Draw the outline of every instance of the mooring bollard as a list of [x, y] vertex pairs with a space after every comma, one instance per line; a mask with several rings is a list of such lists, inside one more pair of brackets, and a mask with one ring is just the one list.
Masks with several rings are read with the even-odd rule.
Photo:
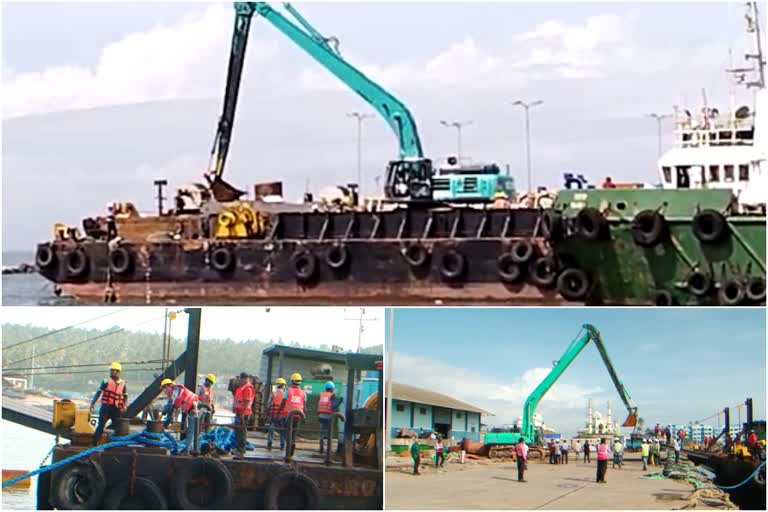
[[335, 419], [338, 418], [343, 422], [345, 422], [345, 416], [339, 412], [335, 412], [330, 415], [328, 419], [329, 423], [328, 428], [328, 440], [326, 452], [325, 464], [330, 466], [331, 462], [331, 447], [332, 441], [334, 437], [334, 433]]
[[295, 433], [294, 430], [294, 417], [299, 416], [302, 422], [306, 420], [305, 415], [303, 411], [296, 410], [290, 411], [286, 419], [287, 425], [287, 433], [285, 461], [289, 463], [292, 459], [294, 448], [295, 443], [294, 438]]

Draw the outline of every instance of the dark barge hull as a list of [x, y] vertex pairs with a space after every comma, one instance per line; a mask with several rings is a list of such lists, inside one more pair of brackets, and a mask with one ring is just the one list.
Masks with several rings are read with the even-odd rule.
[[[357, 467], [343, 467], [337, 463], [329, 467], [320, 463], [295, 461], [289, 465], [278, 460], [249, 458], [245, 460], [223, 458], [219, 461], [228, 469], [234, 483], [232, 499], [227, 509], [266, 509], [265, 494], [273, 478], [286, 472], [304, 475], [313, 481], [319, 491], [318, 509], [382, 510], [383, 489], [382, 472], [376, 469]], [[159, 487], [171, 508], [175, 508], [174, 481], [182, 468], [200, 463], [201, 457], [171, 456], [163, 449], [138, 445], [112, 449], [92, 455], [88, 458], [97, 463], [103, 471], [107, 486], [107, 495], [113, 487], [136, 478], [149, 479]], [[59, 461], [78, 453], [85, 448], [68, 445], [54, 449], [53, 462]], [[65, 466], [51, 472], [48, 497], [52, 497], [59, 474], [70, 466]], [[45, 500], [45, 489], [37, 495]], [[38, 509], [45, 509], [45, 503], [38, 503]]]
[[[685, 453], [689, 460], [698, 465], [707, 465], [717, 476], [715, 483], [721, 486], [733, 486], [744, 482], [759, 467], [759, 462], [736, 457], [697, 451], [690, 451], [686, 450]], [[731, 495], [731, 500], [738, 504], [741, 510], [766, 510], [766, 490], [765, 485], [760, 485], [754, 478], [738, 489], [726, 491]]]
[[[67, 293], [85, 302], [103, 302], [108, 295], [117, 303], [242, 304], [246, 303], [357, 304], [513, 303], [518, 304], [558, 304], [566, 302], [555, 288], [554, 277], [544, 285], [532, 279], [528, 270], [534, 261], [551, 253], [550, 245], [540, 234], [541, 211], [537, 210], [487, 210], [465, 208], [441, 210], [408, 210], [374, 213], [282, 213], [265, 239], [185, 239], [159, 242], [124, 241], [118, 246], [131, 253], [132, 263], [128, 271], [116, 274], [110, 266], [110, 248], [106, 241], [90, 240], [79, 243], [65, 240], [40, 245], [52, 248], [56, 260], [40, 273]], [[498, 258], [520, 240], [533, 247], [532, 255], [520, 267], [522, 271], [518, 279], [510, 280], [500, 278]], [[76, 251], [84, 252], [89, 267], [79, 277], [72, 274], [66, 263]], [[299, 277], [295, 257], [299, 254], [310, 255], [312, 269], [310, 277]], [[217, 269], [212, 263], [212, 253], [222, 249], [231, 254], [232, 266]], [[415, 262], [405, 254], [416, 245], [425, 252], [423, 261]], [[329, 262], [331, 251], [337, 256], [341, 247], [346, 261], [340, 265]]]

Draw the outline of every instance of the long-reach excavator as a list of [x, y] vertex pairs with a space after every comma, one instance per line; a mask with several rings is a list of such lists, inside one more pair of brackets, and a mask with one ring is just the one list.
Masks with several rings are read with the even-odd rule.
[[591, 340], [595, 344], [616, 388], [629, 414], [622, 426], [627, 427], [635, 427], [637, 423], [637, 408], [633, 404], [630, 396], [617, 374], [609, 357], [599, 331], [593, 326], [589, 324], [583, 324], [582, 329], [577, 337], [573, 339], [560, 359], [554, 362], [554, 366], [546, 377], [527, 398], [524, 404], [522, 418], [522, 424], [518, 432], [490, 432], [485, 435], [484, 443], [489, 446], [489, 451], [492, 456], [514, 444], [522, 437], [527, 444], [535, 444], [539, 442], [540, 438], [533, 420], [534, 413], [539, 403], [564, 372]]
[[220, 201], [234, 201], [245, 193], [222, 180], [222, 176], [230, 144], [248, 36], [253, 15], [261, 16], [295, 43], [371, 105], [387, 122], [398, 138], [399, 159], [389, 162], [386, 173], [385, 194], [386, 198], [402, 202], [429, 202], [433, 201], [432, 180], [432, 160], [425, 158], [414, 118], [405, 105], [395, 97], [347, 62], [340, 56], [337, 39], [324, 37], [316, 30], [289, 4], [283, 5], [303, 29], [298, 26], [264, 2], [235, 2], [236, 15], [223, 110], [219, 121], [209, 168], [206, 177], [214, 197]]

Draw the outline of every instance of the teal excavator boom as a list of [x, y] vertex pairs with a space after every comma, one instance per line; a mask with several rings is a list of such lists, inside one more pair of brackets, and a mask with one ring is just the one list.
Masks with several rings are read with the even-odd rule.
[[622, 425], [626, 427], [633, 427], [637, 425], [637, 411], [626, 388], [619, 378], [605, 348], [599, 331], [593, 326], [589, 324], [584, 324], [578, 336], [573, 339], [560, 359], [554, 362], [554, 366], [546, 377], [527, 398], [524, 404], [522, 418], [522, 424], [519, 434], [502, 434], [490, 433], [486, 435], [485, 444], [513, 444], [522, 436], [528, 444], [537, 441], [536, 428], [533, 421], [534, 413], [538, 405], [545, 395], [591, 340], [595, 344], [618, 392], [628, 412], [628, 416]]
[[525, 401], [523, 411], [521, 433], [533, 440], [537, 437], [533, 420], [533, 415], [539, 403], [564, 372], [591, 340], [596, 345], [603, 361], [606, 366], [614, 384], [629, 414], [622, 426], [637, 426], [637, 408], [632, 403], [631, 398], [624, 385], [619, 378], [609, 358], [599, 331], [593, 326], [589, 324], [583, 324], [581, 333], [569, 345], [560, 360], [556, 361], [553, 368], [547, 376], [534, 390]]
[[432, 201], [432, 161], [424, 157], [415, 121], [412, 115], [402, 102], [342, 58], [338, 48], [338, 39], [325, 37], [318, 31], [289, 4], [284, 4], [285, 10], [294, 17], [298, 24], [292, 22], [265, 2], [235, 2], [236, 14], [223, 111], [219, 121], [209, 170], [206, 175], [216, 199], [225, 200], [239, 197], [242, 193], [221, 180], [230, 142], [248, 37], [253, 15], [257, 15], [265, 19], [372, 106], [387, 122], [397, 136], [400, 159], [389, 162], [385, 184], [385, 197], [400, 201]]

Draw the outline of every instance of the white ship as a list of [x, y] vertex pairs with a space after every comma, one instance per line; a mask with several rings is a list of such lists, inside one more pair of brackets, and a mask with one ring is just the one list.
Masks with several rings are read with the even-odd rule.
[[757, 2], [748, 3], [747, 24], [747, 33], [754, 38], [753, 53], [746, 54], [747, 67], [727, 70], [732, 75], [733, 87], [740, 86], [752, 92], [751, 105], [745, 105], [735, 108], [735, 96], [732, 91], [730, 112], [722, 112], [705, 104], [695, 115], [689, 110], [676, 108], [674, 117], [675, 137], [674, 146], [660, 157], [658, 165], [662, 187], [666, 189], [730, 189], [737, 199], [740, 211], [765, 213], [768, 188], [768, 98], [765, 81], [765, 65]]

